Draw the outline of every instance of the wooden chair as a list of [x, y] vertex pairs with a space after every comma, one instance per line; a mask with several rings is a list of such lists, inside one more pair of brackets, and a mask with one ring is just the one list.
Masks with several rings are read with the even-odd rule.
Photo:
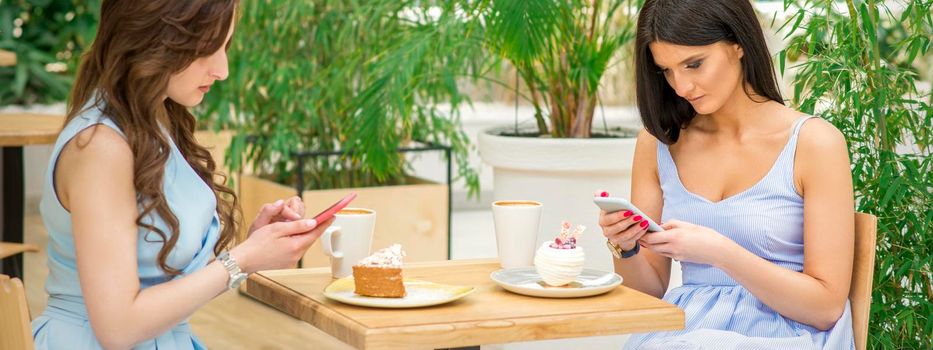
[[11, 276], [22, 278], [22, 276], [15, 276], [15, 274], [23, 272], [23, 266], [20, 266], [21, 259], [7, 258], [12, 257], [18, 254], [22, 254], [26, 252], [39, 252], [38, 246], [31, 244], [0, 242], [0, 260], [3, 260], [3, 264], [10, 264], [13, 266], [14, 276]]
[[0, 259], [4, 259], [15, 255], [27, 252], [37, 252], [39, 251], [38, 247], [32, 244], [10, 243], [4, 242], [0, 242]]
[[19, 279], [0, 274], [0, 310], [4, 310], [0, 314], [0, 349], [22, 349], [33, 350], [34, 346], [31, 331], [30, 318], [24, 288], [22, 283]]
[[867, 342], [872, 286], [875, 261], [877, 230], [877, 218], [871, 214], [856, 213], [855, 220], [855, 250], [852, 280], [849, 296], [852, 318], [854, 341], [855, 339], [856, 350], [866, 350]]

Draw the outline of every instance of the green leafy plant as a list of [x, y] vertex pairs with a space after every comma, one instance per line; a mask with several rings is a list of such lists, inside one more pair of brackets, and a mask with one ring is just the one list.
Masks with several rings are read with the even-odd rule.
[[559, 137], [589, 137], [600, 79], [633, 36], [634, 24], [631, 19], [641, 2], [632, 0], [600, 1], [454, 1], [327, 1], [275, 3], [243, 2], [236, 39], [230, 53], [232, 77], [211, 97], [205, 114], [215, 127], [235, 126], [242, 131], [231, 147], [232, 168], [240, 170], [242, 158], [258, 173], [282, 182], [294, 177], [295, 161], [293, 153], [300, 150], [351, 150], [357, 153], [339, 159], [321, 158], [305, 163], [305, 173], [316, 177], [307, 182], [313, 189], [404, 182], [408, 162], [394, 150], [412, 140], [452, 145], [460, 175], [472, 190], [478, 189], [478, 177], [466, 160], [470, 146], [459, 126], [458, 107], [472, 102], [462, 86], [465, 81], [509, 85], [496, 79], [504, 61], [510, 61], [524, 81], [525, 97], [535, 106], [538, 134]]
[[372, 185], [403, 182], [408, 162], [394, 150], [412, 140], [451, 144], [461, 177], [472, 191], [478, 189], [478, 177], [467, 161], [469, 145], [459, 126], [458, 108], [472, 101], [461, 85], [466, 81], [510, 86], [499, 80], [505, 61], [509, 61], [523, 80], [523, 96], [535, 106], [538, 134], [559, 137], [589, 137], [600, 80], [607, 68], [619, 60], [624, 47], [633, 38], [634, 17], [641, 0], [592, 1], [576, 0], [554, 1], [447, 1], [383, 1], [243, 2], [237, 35], [231, 50], [231, 79], [210, 98], [205, 115], [214, 127], [234, 126], [242, 131], [231, 146], [232, 169], [242, 169], [241, 158], [258, 174], [284, 181], [294, 176], [296, 150], [352, 150], [357, 153], [338, 159], [320, 158], [304, 163], [305, 183], [317, 188]]
[[621, 53], [634, 38], [636, 14], [644, 1], [620, 0], [610, 1], [568, 0], [564, 1], [493, 1], [487, 10], [478, 16], [478, 20], [487, 23], [487, 46], [514, 66], [526, 87], [529, 100], [534, 107], [538, 134], [556, 137], [591, 137], [594, 110], [599, 101], [598, 90], [606, 69], [623, 57]]
[[[782, 57], [789, 51], [803, 55], [803, 61], [795, 66], [794, 101], [802, 111], [821, 116], [836, 125], [847, 136], [853, 167], [853, 177], [858, 210], [876, 215], [879, 219], [876, 267], [873, 286], [869, 343], [873, 348], [896, 349], [933, 349], [933, 247], [933, 156], [933, 107], [930, 92], [918, 91], [916, 68], [911, 63], [929, 53], [933, 28], [933, 0], [878, 2], [873, 0], [836, 2], [786, 0], [785, 7], [793, 3], [801, 10], [787, 22], [794, 36]], [[895, 27], [901, 34], [894, 37], [884, 34], [890, 30], [885, 24]], [[786, 60], [781, 60], [780, 66], [783, 73]], [[892, 38], [886, 44], [879, 38]]]
[[[462, 176], [470, 188], [478, 189], [478, 177], [467, 162], [468, 142], [460, 128], [456, 111], [465, 98], [457, 84], [458, 78], [482, 67], [481, 55], [464, 51], [471, 47], [463, 43], [482, 32], [472, 30], [468, 23], [446, 20], [456, 14], [454, 5], [420, 1], [292, 1], [262, 2], [242, 1], [236, 36], [230, 51], [231, 78], [209, 97], [205, 114], [214, 127], [234, 126], [239, 130], [229, 153], [233, 170], [244, 168], [241, 157], [254, 172], [281, 182], [293, 180], [296, 164], [294, 154], [299, 151], [352, 151], [356, 153], [338, 159], [322, 157], [305, 162], [306, 184], [313, 188], [357, 187], [405, 182], [408, 163], [395, 149], [415, 141], [451, 145]], [[429, 13], [440, 12], [440, 19], [431, 19]], [[447, 106], [453, 113], [449, 116], [440, 109]]]
[[17, 55], [17, 65], [13, 67], [0, 67], [0, 85], [5, 86], [0, 91], [0, 105], [17, 104], [47, 103], [65, 101], [73, 83], [73, 76], [81, 51], [89, 45], [95, 34], [99, 16], [100, 0], [8, 0], [0, 2], [0, 49], [11, 51]]

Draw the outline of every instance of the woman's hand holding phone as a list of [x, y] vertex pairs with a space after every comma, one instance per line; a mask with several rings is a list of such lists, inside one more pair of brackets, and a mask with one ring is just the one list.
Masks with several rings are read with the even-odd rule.
[[300, 197], [294, 196], [285, 200], [279, 200], [273, 203], [268, 203], [262, 206], [252, 223], [247, 234], [251, 234], [258, 229], [269, 224], [279, 222], [286, 222], [298, 220], [304, 218], [305, 208], [303, 202]]
[[313, 219], [304, 219], [305, 208], [301, 199], [297, 196], [284, 200], [280, 200], [263, 206], [249, 229], [249, 235], [246, 241], [233, 248], [230, 253], [236, 258], [242, 270], [248, 273], [262, 270], [288, 268], [293, 267], [306, 251], [334, 221], [334, 214], [345, 207], [356, 197], [356, 193], [352, 193], [325, 209]]
[[655, 223], [640, 210], [624, 198], [610, 197], [607, 192], [602, 191], [595, 194], [594, 203], [601, 208], [599, 223], [605, 237], [612, 243], [627, 251], [634, 249], [639, 239], [649, 232], [663, 231], [664, 229]]
[[658, 254], [679, 261], [720, 266], [725, 262], [731, 261], [731, 253], [743, 248], [729, 238], [710, 228], [703, 226], [677, 220], [670, 220], [663, 225], [665, 231], [648, 235], [641, 239], [639, 243], [644, 247], [649, 249]]
[[623, 250], [628, 251], [634, 249], [639, 240], [648, 232], [647, 228], [648, 226], [641, 216], [635, 214], [631, 211], [625, 210], [608, 213], [602, 210], [600, 210], [599, 225], [602, 228], [603, 234], [609, 241], [618, 246]]
[[270, 223], [257, 229], [243, 242], [231, 249], [230, 253], [244, 272], [249, 273], [264, 270], [290, 268], [294, 267], [307, 250], [331, 224], [334, 219], [332, 218], [324, 222], [319, 223], [312, 219], [303, 219]]

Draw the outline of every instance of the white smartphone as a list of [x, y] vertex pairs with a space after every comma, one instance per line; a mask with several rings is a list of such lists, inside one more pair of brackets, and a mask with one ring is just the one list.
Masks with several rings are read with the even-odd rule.
[[648, 230], [650, 232], [659, 232], [664, 230], [661, 226], [656, 223], [648, 216], [626, 199], [617, 197], [594, 197], [594, 203], [600, 208], [607, 213], [616, 212], [622, 210], [627, 210], [631, 211], [636, 215], [642, 216], [643, 220], [649, 223]]

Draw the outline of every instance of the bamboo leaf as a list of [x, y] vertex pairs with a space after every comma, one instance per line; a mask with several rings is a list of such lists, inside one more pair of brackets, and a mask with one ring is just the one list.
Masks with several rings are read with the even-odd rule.
[[864, 2], [859, 5], [859, 15], [861, 18], [861, 24], [864, 34], [869, 40], [871, 47], [877, 46], [877, 38], [878, 34], [875, 27], [875, 22], [872, 17], [870, 10]]
[[782, 76], [785, 74], [786, 52], [786, 49], [779, 51], [779, 57], [778, 59], [780, 72]]

